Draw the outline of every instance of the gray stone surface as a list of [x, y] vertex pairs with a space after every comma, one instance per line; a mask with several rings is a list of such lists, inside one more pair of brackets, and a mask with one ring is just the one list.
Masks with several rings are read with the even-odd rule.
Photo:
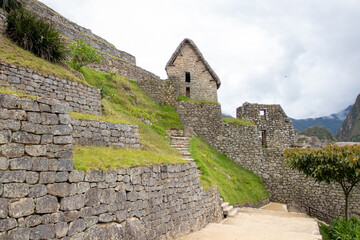
[[32, 198], [22, 198], [18, 200], [10, 202], [9, 207], [9, 215], [12, 217], [17, 218], [21, 217], [28, 216], [34, 213], [35, 206], [34, 202]]
[[55, 235], [55, 228], [53, 224], [48, 224], [44, 225], [40, 225], [31, 229], [30, 238], [31, 239], [50, 239], [54, 237]]
[[83, 195], [77, 195], [73, 196], [67, 197], [61, 199], [60, 203], [61, 205], [60, 209], [63, 210], [76, 210], [80, 209], [85, 206], [85, 196]]
[[57, 212], [59, 207], [58, 200], [56, 197], [47, 195], [48, 196], [41, 197], [37, 199], [36, 200], [36, 213], [42, 214], [47, 213], [53, 213]]

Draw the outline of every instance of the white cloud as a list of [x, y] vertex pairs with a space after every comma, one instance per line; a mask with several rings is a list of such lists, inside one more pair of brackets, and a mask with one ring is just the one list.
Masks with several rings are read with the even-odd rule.
[[290, 0], [206, 0], [175, 0], [171, 1], [159, 0], [148, 1], [144, 0], [125, 1], [105, 0], [101, 1], [87, 0], [41, 0], [45, 3], [73, 21], [90, 29], [113, 44], [118, 48], [136, 56], [138, 65], [166, 79], [164, 68], [166, 63], [180, 42], [186, 37], [192, 38], [209, 63], [221, 78], [222, 85], [218, 92], [223, 111], [234, 115], [236, 107], [241, 106], [243, 102], [274, 103], [281, 104], [289, 116], [299, 118], [320, 116], [340, 111], [352, 103], [360, 92], [359, 76], [360, 72], [360, 47], [358, 43], [360, 39], [360, 5], [357, 0], [336, 1], [332, 0], [304, 0], [300, 1]]

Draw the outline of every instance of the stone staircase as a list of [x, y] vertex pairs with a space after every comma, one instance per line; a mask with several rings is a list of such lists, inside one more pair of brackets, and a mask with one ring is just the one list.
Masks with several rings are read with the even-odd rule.
[[[227, 218], [220, 223], [213, 223], [209, 224], [203, 229], [180, 239], [185, 240], [216, 240], [220, 239], [225, 240], [241, 240], [239, 239], [253, 240], [321, 240], [322, 238], [319, 232], [318, 223], [316, 219], [310, 218], [304, 214], [300, 213], [287, 212], [286, 204], [270, 203], [270, 204], [259, 209], [251, 208], [240, 208], [237, 213], [232, 217]], [[227, 203], [223, 203], [225, 207], [229, 207]]]
[[184, 160], [189, 161], [194, 161], [191, 157], [191, 155], [189, 151], [188, 150], [190, 137], [185, 137], [182, 130], [171, 130], [167, 132], [171, 133], [170, 134], [170, 145], [174, 148], [178, 150]]
[[[240, 208], [234, 208], [231, 204], [230, 206], [229, 202], [222, 202], [221, 206], [223, 210], [223, 213], [225, 218], [229, 217], [233, 217], [238, 213], [239, 209]], [[224, 200], [222, 199], [221, 199], [222, 201]]]

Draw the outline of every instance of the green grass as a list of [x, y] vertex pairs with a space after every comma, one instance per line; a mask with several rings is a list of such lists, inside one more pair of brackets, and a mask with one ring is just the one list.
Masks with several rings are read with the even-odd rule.
[[25, 50], [18, 46], [4, 35], [5, 34], [0, 33], [0, 61], [13, 65], [17, 66], [31, 69], [40, 73], [47, 74], [55, 76], [72, 81], [79, 82], [86, 85], [86, 82], [78, 77], [70, 70], [65, 68], [65, 67], [58, 64], [54, 64], [36, 56], [30, 52]]
[[172, 164], [184, 164], [188, 162], [178, 157], [171, 155], [161, 154], [139, 150], [129, 149], [122, 149], [114, 147], [108, 147], [74, 146], [74, 159], [77, 159], [74, 162], [74, 166], [76, 170], [82, 170], [87, 171], [93, 169], [99, 169], [106, 170], [110, 169], [127, 168], [142, 166], [162, 165], [163, 164], [167, 165]]
[[228, 123], [234, 123], [240, 125], [251, 126], [255, 125], [252, 122], [241, 119], [235, 118], [223, 118], [223, 122]]
[[11, 90], [6, 88], [0, 87], [0, 93], [7, 94], [15, 94], [19, 96], [20, 97], [25, 97], [34, 99], [35, 98], [42, 98], [40, 97], [31, 95], [22, 93], [20, 92]]
[[191, 102], [198, 103], [210, 104], [214, 104], [219, 105], [219, 103], [218, 102], [214, 102], [202, 100], [198, 100], [189, 98], [185, 96], [178, 96], [177, 101]]
[[217, 185], [219, 188], [220, 194], [225, 200], [231, 204], [256, 203], [268, 198], [268, 193], [260, 178], [251, 172], [241, 167], [226, 157], [226, 155], [220, 153], [210, 147], [205, 141], [198, 137], [195, 137], [190, 140], [190, 150], [191, 154], [202, 173], [201, 178], [200, 176], [202, 186], [206, 189]]

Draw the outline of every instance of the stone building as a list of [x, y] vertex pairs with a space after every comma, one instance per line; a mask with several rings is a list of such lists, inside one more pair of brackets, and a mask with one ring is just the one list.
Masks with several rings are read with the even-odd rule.
[[294, 143], [295, 135], [293, 125], [291, 121], [287, 116], [280, 105], [260, 104], [256, 104], [244, 103], [242, 107], [237, 108], [237, 118], [242, 119], [253, 122], [257, 126], [261, 139], [262, 147], [279, 148], [283, 148], [290, 147]]
[[217, 90], [221, 84], [220, 79], [204, 58], [202, 54], [192, 40], [188, 39], [184, 39], [180, 44], [168, 62], [165, 69], [168, 75], [169, 79], [173, 80], [177, 90], [177, 95], [186, 96], [192, 99], [209, 101], [213, 102], [217, 102]]

